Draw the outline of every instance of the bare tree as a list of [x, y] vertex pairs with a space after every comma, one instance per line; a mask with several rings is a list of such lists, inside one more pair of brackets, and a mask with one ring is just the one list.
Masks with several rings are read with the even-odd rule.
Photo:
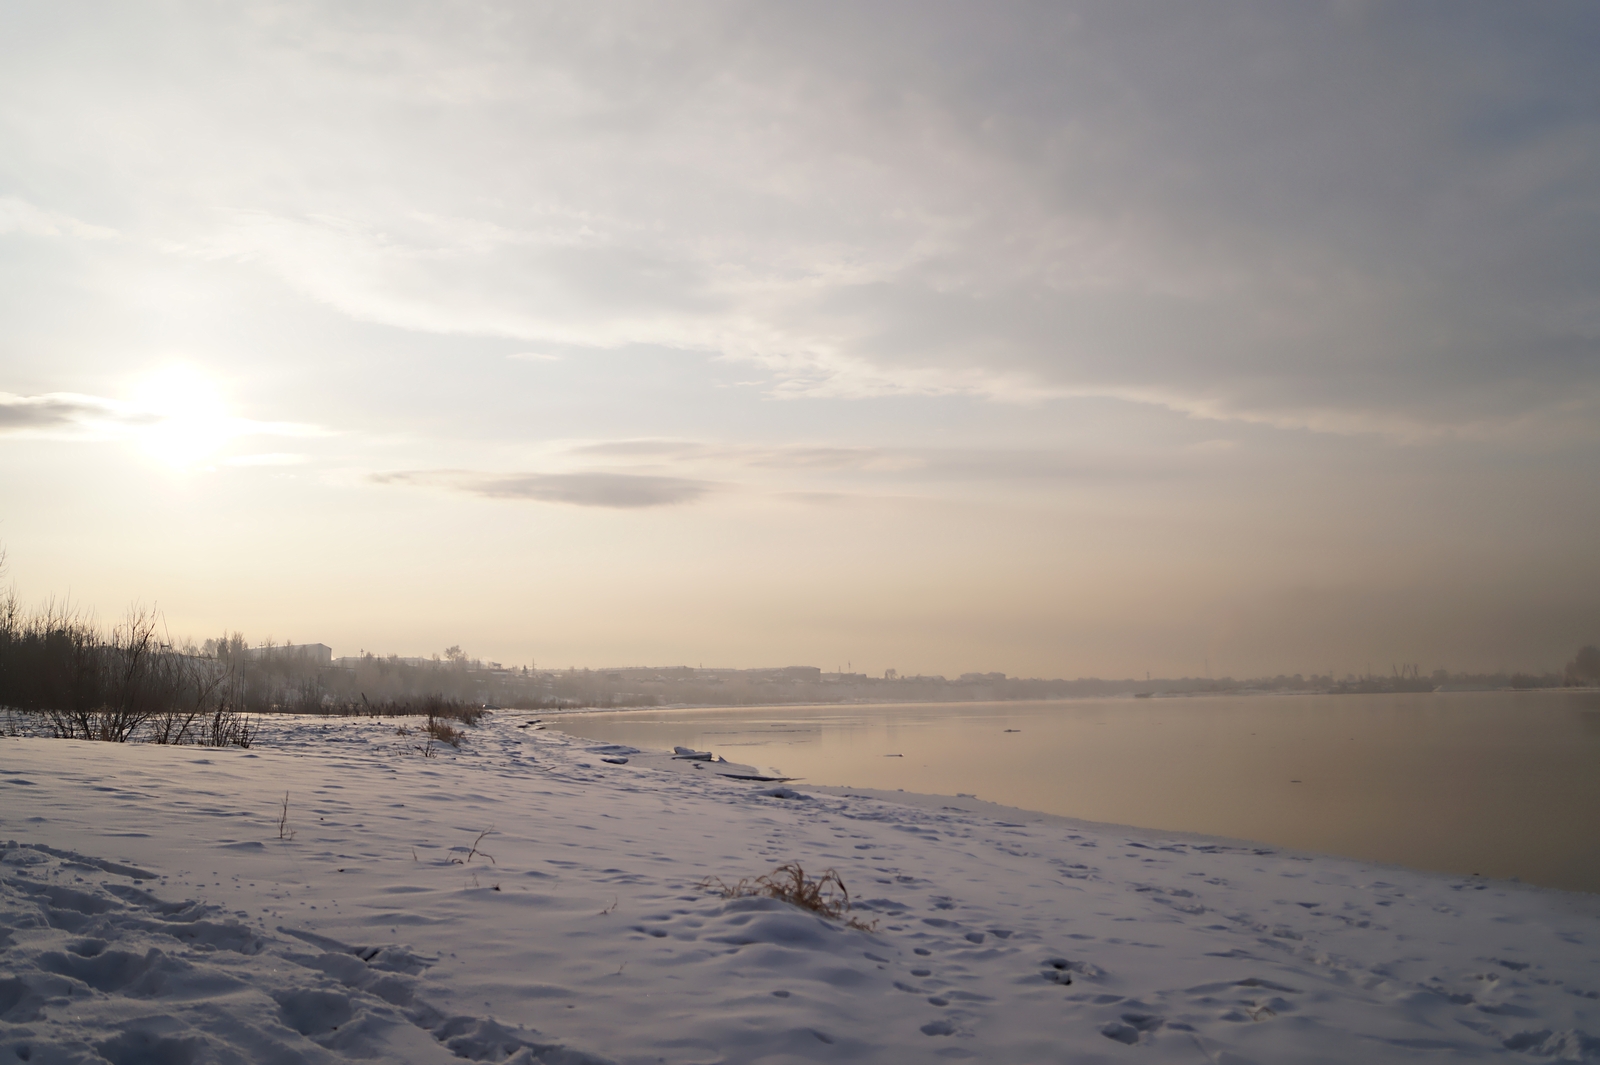
[[1565, 669], [1565, 678], [1569, 684], [1593, 684], [1600, 683], [1600, 647], [1593, 645], [1586, 645], [1578, 651], [1573, 661], [1569, 662]]

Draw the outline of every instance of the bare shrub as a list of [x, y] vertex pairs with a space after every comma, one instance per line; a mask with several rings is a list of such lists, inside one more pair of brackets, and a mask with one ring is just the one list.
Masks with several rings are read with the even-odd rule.
[[481, 717], [484, 711], [479, 707], [473, 707], [437, 696], [430, 696], [421, 701], [427, 721], [424, 731], [435, 739], [458, 749], [464, 736], [461, 730], [448, 724], [448, 720], [456, 720], [468, 725], [474, 725]]
[[870, 932], [875, 930], [877, 921], [867, 924], [855, 918], [844, 918], [850, 909], [849, 893], [836, 870], [829, 868], [817, 877], [808, 877], [800, 864], [792, 862], [778, 867], [770, 873], [753, 879], [743, 878], [731, 886], [718, 877], [708, 877], [697, 886], [702, 890], [716, 890], [723, 898], [760, 897], [774, 898], [833, 919], [844, 919], [849, 927]]
[[150, 719], [145, 739], [160, 744], [191, 743], [215, 747], [235, 746], [248, 748], [253, 741], [256, 729], [253, 719], [244, 711], [244, 678], [239, 658], [196, 654], [191, 652], [168, 654], [178, 683], [170, 694], [169, 705]]
[[[457, 747], [465, 736], [461, 728], [478, 724], [494, 687], [504, 688], [499, 665], [490, 663], [495, 679], [485, 677], [484, 664], [454, 647], [431, 663], [363, 655], [354, 667], [333, 664], [327, 647], [276, 643], [270, 640], [252, 648], [238, 631], [205, 641], [203, 647], [174, 645], [157, 610], [135, 605], [121, 623], [107, 630], [71, 602], [51, 600], [38, 610], [24, 610], [13, 590], [0, 590], [0, 706], [8, 716], [4, 728], [76, 739], [248, 747], [256, 730], [254, 715], [268, 712], [327, 713], [426, 717], [429, 737]], [[0, 545], [0, 578], [5, 575], [5, 551]]]
[[175, 649], [157, 609], [133, 606], [120, 624], [105, 632], [85, 613], [64, 602], [51, 601], [34, 613], [24, 614], [13, 592], [0, 596], [0, 704], [41, 719], [50, 734], [62, 738], [117, 742], [141, 739], [160, 744], [204, 743], [247, 746], [254, 728], [239, 716], [242, 682], [236, 662], [201, 655], [194, 647]]
[[131, 608], [123, 623], [112, 630], [110, 646], [111, 696], [102, 713], [99, 739], [125, 743], [135, 731], [163, 707], [172, 703], [182, 680], [171, 656], [162, 654], [164, 641], [158, 636], [159, 615], [153, 610], [136, 606]]
[[[460, 742], [459, 727], [478, 724], [491, 698], [504, 702], [509, 675], [492, 662], [489, 670], [456, 647], [431, 663], [366, 655], [334, 665], [326, 647], [265, 642], [252, 647], [239, 632], [228, 632], [199, 646], [174, 646], [157, 610], [135, 606], [122, 623], [107, 631], [90, 614], [65, 601], [50, 601], [38, 610], [25, 610], [14, 590], [0, 589], [0, 707], [37, 718], [47, 733], [64, 738], [122, 741], [138, 739], [161, 744], [236, 743], [252, 731], [247, 715], [275, 712], [424, 717], [452, 723], [446, 742]], [[0, 545], [0, 577], [5, 576], [5, 553]]]
[[57, 737], [126, 743], [148, 720], [174, 706], [183, 684], [182, 674], [160, 638], [160, 616], [155, 610], [134, 606], [105, 639], [90, 619], [64, 604], [51, 603], [40, 613], [26, 620], [8, 643], [10, 666], [7, 679], [18, 681], [21, 706], [43, 712]]
[[442, 711], [440, 716], [448, 716], [468, 726], [475, 726], [489, 711], [483, 707], [461, 703], [457, 703]]
[[224, 709], [218, 709], [212, 714], [208, 724], [205, 741], [206, 745], [216, 747], [237, 746], [241, 748], [249, 748], [255, 740], [257, 727], [256, 722], [251, 716]]
[[457, 721], [467, 726], [475, 726], [488, 711], [480, 705], [436, 694], [423, 695], [414, 698], [371, 701], [363, 693], [357, 701], [329, 701], [320, 706], [317, 712], [327, 716], [412, 717], [440, 718]]
[[98, 713], [106, 698], [105, 653], [92, 619], [72, 609], [70, 604], [51, 601], [38, 614], [17, 619], [6, 648], [7, 703], [42, 713], [56, 737], [97, 739]]
[[176, 745], [195, 741], [195, 725], [202, 715], [198, 709], [184, 710], [169, 708], [152, 717], [148, 722], [146, 738], [149, 742], [164, 745]]

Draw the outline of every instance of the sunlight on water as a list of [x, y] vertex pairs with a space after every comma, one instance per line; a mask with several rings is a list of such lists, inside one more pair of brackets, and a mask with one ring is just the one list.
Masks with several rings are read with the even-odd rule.
[[1225, 836], [1434, 870], [1508, 878], [1575, 890], [1600, 891], [1600, 693], [1544, 691], [1360, 696], [1268, 696], [970, 704], [780, 707], [637, 711], [572, 715], [553, 722], [569, 733], [642, 747], [692, 746], [816, 783], [975, 796], [1007, 805], [1090, 820]]

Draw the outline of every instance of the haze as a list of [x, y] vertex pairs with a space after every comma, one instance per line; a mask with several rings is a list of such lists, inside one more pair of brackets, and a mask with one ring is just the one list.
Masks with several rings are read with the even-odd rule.
[[1600, 168], [1600, 10], [1584, 3], [1143, 4], [0, 4], [0, 535], [24, 600], [63, 594], [112, 616], [134, 599], [160, 604], [171, 628], [419, 655], [454, 644], [505, 663], [787, 665], [1054, 676], [1467, 668], [1554, 669], [1600, 633]]

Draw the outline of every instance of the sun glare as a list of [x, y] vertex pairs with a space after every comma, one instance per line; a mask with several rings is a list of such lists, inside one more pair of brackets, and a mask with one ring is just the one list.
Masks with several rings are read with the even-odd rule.
[[187, 469], [206, 463], [237, 433], [236, 420], [228, 411], [220, 392], [210, 380], [189, 367], [173, 366], [162, 370], [142, 381], [134, 393], [133, 401], [146, 422], [136, 433], [145, 453], [176, 469]]

